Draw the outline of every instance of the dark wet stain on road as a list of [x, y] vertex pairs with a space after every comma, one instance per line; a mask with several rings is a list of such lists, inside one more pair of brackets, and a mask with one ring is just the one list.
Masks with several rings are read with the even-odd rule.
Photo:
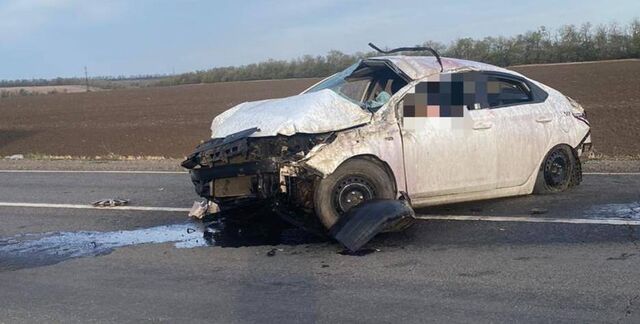
[[457, 275], [461, 277], [476, 278], [481, 277], [495, 275], [499, 273], [496, 271], [490, 270], [486, 270], [488, 271], [476, 271], [465, 273], [460, 273]]
[[613, 204], [595, 205], [588, 209], [585, 213], [587, 216], [594, 217], [598, 217], [617, 218], [635, 220], [640, 220], [640, 202], [632, 202], [630, 203], [621, 203]]
[[115, 231], [110, 232], [88, 231], [43, 233], [35, 234], [22, 234], [7, 238], [0, 238], [0, 271], [9, 271], [56, 264], [67, 260], [84, 257], [94, 257], [108, 254], [121, 247], [148, 244], [173, 243], [176, 248], [190, 248], [210, 246], [231, 247], [286, 244], [291, 245], [311, 243], [320, 241], [320, 239], [301, 230], [279, 223], [270, 222], [263, 224], [258, 223], [251, 226], [231, 226], [218, 222], [214, 222], [206, 224], [187, 222], [188, 223], [166, 225], [140, 229]]
[[67, 260], [81, 257], [105, 255], [111, 253], [117, 248], [133, 245], [159, 243], [174, 243], [176, 247], [186, 248], [209, 245], [203, 237], [202, 230], [188, 233], [189, 229], [193, 229], [197, 224], [185, 223], [139, 229], [107, 232], [89, 231], [42, 233], [38, 234], [22, 234], [7, 238], [0, 239], [0, 271], [14, 270], [55, 264]]
[[[189, 222], [138, 229], [106, 232], [89, 231], [37, 233], [22, 234], [6, 238], [0, 238], [0, 271], [9, 271], [56, 264], [70, 259], [106, 255], [118, 248], [143, 244], [173, 243], [176, 248], [190, 248], [211, 246], [230, 247], [273, 245], [293, 245], [314, 243], [327, 241], [327, 238], [321, 238], [273, 218], [263, 218], [248, 225], [231, 224], [220, 220], [204, 223]], [[583, 211], [582, 216], [597, 218], [601, 217], [640, 220], [640, 201], [627, 203], [595, 205]], [[355, 253], [341, 252], [341, 254], [362, 256], [375, 252], [375, 249], [365, 249]], [[609, 258], [609, 260], [624, 260], [636, 255], [631, 253]]]
[[631, 257], [636, 255], [636, 253], [622, 253], [618, 256], [612, 257], [607, 258], [607, 260], [626, 260], [630, 258]]
[[366, 249], [360, 249], [354, 252], [347, 249], [342, 250], [337, 253], [339, 254], [349, 256], [364, 256], [380, 251], [375, 249], [369, 248]]
[[205, 223], [203, 235], [206, 241], [213, 245], [224, 247], [258, 246], [267, 245], [295, 245], [322, 242], [328, 239], [319, 237], [278, 219], [274, 217], [270, 217], [243, 224], [238, 224], [221, 220]]

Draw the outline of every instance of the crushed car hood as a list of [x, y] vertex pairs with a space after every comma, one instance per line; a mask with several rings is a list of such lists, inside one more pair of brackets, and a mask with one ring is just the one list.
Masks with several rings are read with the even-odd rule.
[[316, 134], [349, 128], [369, 122], [372, 114], [354, 103], [342, 97], [331, 90], [326, 89], [316, 92], [308, 93], [284, 98], [242, 103], [228, 110], [214, 118], [211, 126], [212, 138], [221, 138], [251, 128], [259, 128], [258, 132], [253, 133], [250, 137], [260, 137], [280, 135], [289, 136], [298, 133]]

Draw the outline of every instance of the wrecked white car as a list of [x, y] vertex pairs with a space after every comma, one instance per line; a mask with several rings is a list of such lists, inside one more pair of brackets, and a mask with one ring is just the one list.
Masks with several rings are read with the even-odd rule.
[[560, 192], [581, 182], [580, 156], [591, 147], [590, 127], [582, 107], [574, 101], [553, 89], [513, 71], [482, 63], [450, 58], [440, 58], [434, 50], [435, 56], [382, 56], [363, 59], [345, 70], [325, 79], [296, 96], [242, 103], [215, 117], [211, 126], [212, 138], [200, 145], [181, 165], [189, 169], [197, 192], [221, 213], [252, 207], [271, 209], [292, 222], [307, 223], [309, 217], [316, 217], [329, 230], [346, 211], [367, 200], [382, 199], [405, 199], [413, 208], [449, 203], [528, 194]]

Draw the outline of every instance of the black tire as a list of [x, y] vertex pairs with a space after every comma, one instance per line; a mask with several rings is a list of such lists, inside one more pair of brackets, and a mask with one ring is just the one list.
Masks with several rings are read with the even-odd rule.
[[539, 194], [550, 194], [564, 191], [576, 184], [576, 178], [581, 175], [577, 159], [571, 148], [565, 145], [560, 145], [553, 148], [545, 157], [540, 167], [536, 182], [534, 189], [534, 193]]
[[326, 229], [330, 229], [340, 216], [350, 208], [364, 201], [372, 199], [392, 199], [396, 198], [395, 182], [381, 164], [362, 158], [357, 158], [348, 160], [338, 167], [335, 172], [330, 175], [326, 178], [319, 180], [315, 187], [314, 200], [314, 205], [315, 213]]

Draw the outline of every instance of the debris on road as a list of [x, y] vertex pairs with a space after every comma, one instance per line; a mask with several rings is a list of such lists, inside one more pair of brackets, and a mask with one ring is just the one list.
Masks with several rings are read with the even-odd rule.
[[13, 154], [15, 155], [6, 156], [5, 159], [12, 160], [22, 160], [24, 159], [24, 155], [22, 154]]
[[207, 207], [208, 209], [208, 204], [206, 200], [202, 200], [204, 201], [195, 201], [189, 212], [188, 216], [190, 217], [194, 217], [200, 219], [201, 219], [206, 215]]
[[270, 257], [271, 257], [275, 256], [277, 252], [282, 252], [285, 250], [283, 249], [278, 249], [274, 248], [272, 249], [265, 254]]
[[115, 198], [111, 199], [103, 199], [92, 202], [91, 205], [95, 207], [112, 207], [128, 205], [130, 200]]
[[415, 213], [406, 200], [369, 200], [348, 210], [330, 230], [330, 235], [343, 245], [352, 253], [356, 252], [376, 235], [383, 231], [397, 230], [406, 228], [412, 223], [415, 216]]
[[381, 252], [379, 251], [381, 250], [377, 249], [367, 248], [369, 249], [360, 249], [354, 252], [355, 251], [350, 251], [349, 249], [345, 249], [338, 252], [338, 254], [349, 256], [363, 256], [376, 252]]
[[212, 202], [208, 202], [206, 199], [201, 201], [195, 201], [189, 212], [188, 217], [194, 217], [199, 219], [203, 219], [207, 214], [214, 214], [220, 211], [218, 205]]
[[530, 213], [534, 215], [545, 214], [549, 211], [548, 210], [544, 208], [532, 208], [530, 211]]

